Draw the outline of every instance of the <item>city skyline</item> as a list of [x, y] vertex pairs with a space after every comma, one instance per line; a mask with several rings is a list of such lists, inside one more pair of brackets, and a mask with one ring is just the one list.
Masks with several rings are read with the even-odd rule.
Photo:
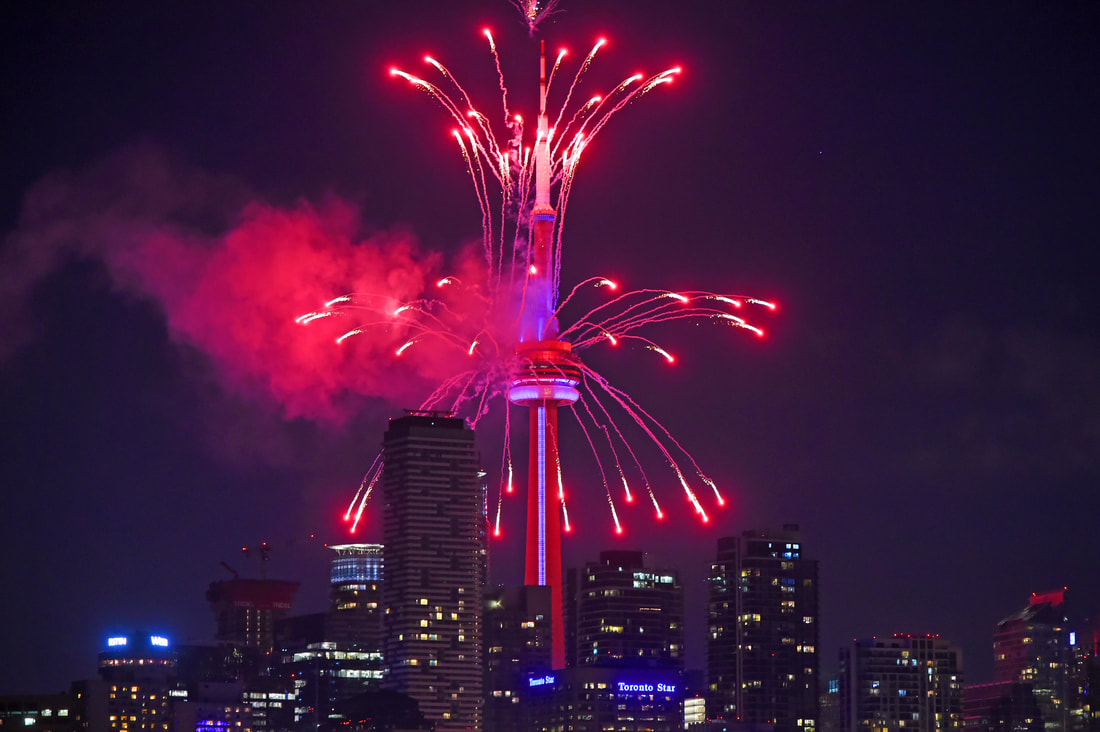
[[[1066, 586], [1079, 614], [1100, 610], [1087, 532], [1097, 508], [1098, 301], [1083, 257], [1092, 244], [1097, 142], [1095, 8], [961, 9], [733, 5], [708, 15], [656, 3], [563, 5], [544, 35], [577, 53], [605, 33], [608, 72], [683, 64], [685, 71], [660, 99], [627, 110], [589, 152], [570, 212], [566, 269], [606, 272], [630, 283], [756, 292], [780, 302], [764, 341], [729, 338], [717, 327], [663, 337], [679, 356], [676, 366], [610, 352], [591, 356], [662, 420], [724, 488], [730, 503], [701, 530], [687, 505], [672, 505], [662, 526], [638, 509], [627, 512], [623, 538], [613, 536], [598, 474], [579, 436], [568, 434], [575, 532], [565, 540], [566, 566], [578, 566], [606, 549], [645, 549], [659, 566], [680, 566], [690, 604], [719, 537], [799, 522], [808, 551], [820, 562], [823, 672], [845, 639], [897, 632], [937, 632], [963, 648], [966, 676], [988, 677], [992, 626], [1031, 593]], [[507, 2], [486, 2], [474, 9], [421, 4], [365, 10], [350, 3], [307, 11], [280, 4], [260, 19], [243, 8], [149, 8], [107, 15], [74, 5], [9, 10], [3, 64], [9, 171], [2, 189], [0, 406], [4, 411], [5, 569], [1, 645], [13, 663], [0, 691], [47, 691], [70, 680], [64, 668], [89, 663], [112, 624], [169, 623], [186, 637], [214, 635], [201, 592], [229, 564], [251, 577], [261, 570], [238, 550], [266, 540], [274, 547], [271, 571], [315, 542], [377, 541], [381, 525], [370, 515], [358, 537], [338, 535], [338, 514], [379, 446], [384, 419], [417, 402], [417, 384], [401, 382], [393, 403], [347, 396], [335, 403], [341, 420], [310, 421], [287, 407], [303, 383], [262, 383], [226, 366], [226, 340], [204, 341], [193, 327], [199, 313], [165, 307], [136, 284], [142, 251], [116, 251], [97, 228], [105, 210], [124, 234], [131, 223], [202, 240], [236, 227], [266, 284], [211, 323], [240, 344], [250, 334], [247, 304], [267, 316], [313, 292], [279, 291], [297, 281], [263, 238], [279, 221], [322, 222], [343, 233], [351, 204], [359, 208], [357, 230], [453, 255], [478, 229], [449, 129], [385, 75], [388, 66], [432, 51], [484, 86], [495, 83], [476, 42], [483, 24], [525, 65], [535, 53]], [[495, 581], [516, 584], [511, 559], [522, 539], [523, 504], [506, 501], [505, 537], [490, 548]], [[163, 289], [188, 272], [187, 249], [158, 272]], [[318, 355], [329, 370], [369, 369], [369, 364]], [[478, 437], [486, 463], [500, 443]]]

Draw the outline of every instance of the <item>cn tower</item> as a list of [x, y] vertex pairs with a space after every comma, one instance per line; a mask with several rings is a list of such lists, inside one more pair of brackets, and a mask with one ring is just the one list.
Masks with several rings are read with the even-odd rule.
[[550, 586], [552, 606], [552, 663], [554, 668], [563, 668], [565, 663], [561, 552], [562, 497], [559, 477], [558, 406], [574, 404], [579, 399], [580, 363], [573, 354], [571, 344], [560, 339], [555, 313], [554, 258], [554, 239], [556, 212], [550, 203], [551, 171], [550, 151], [553, 132], [549, 127], [546, 110], [547, 84], [544, 41], [540, 55], [540, 105], [535, 146], [535, 200], [531, 214], [529, 265], [521, 296], [520, 335], [508, 396], [510, 402], [529, 409], [529, 455], [525, 584]]

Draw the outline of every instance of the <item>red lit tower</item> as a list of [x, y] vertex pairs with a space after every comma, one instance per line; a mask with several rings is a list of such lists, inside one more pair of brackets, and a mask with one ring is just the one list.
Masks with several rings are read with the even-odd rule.
[[546, 69], [543, 43], [540, 59], [540, 105], [535, 151], [536, 196], [531, 216], [529, 265], [522, 294], [521, 329], [516, 363], [508, 395], [510, 402], [529, 409], [529, 431], [528, 509], [525, 566], [525, 585], [547, 585], [551, 588], [552, 618], [552, 663], [554, 668], [565, 667], [561, 553], [561, 492], [558, 445], [558, 406], [576, 403], [581, 375], [580, 363], [573, 354], [571, 344], [558, 338], [559, 333], [555, 316], [554, 257], [554, 237], [556, 213], [550, 202], [551, 173], [550, 154], [553, 131], [549, 128], [546, 110]]

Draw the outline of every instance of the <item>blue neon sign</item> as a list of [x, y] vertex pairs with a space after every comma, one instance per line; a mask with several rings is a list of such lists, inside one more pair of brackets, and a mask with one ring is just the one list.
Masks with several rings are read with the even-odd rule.
[[630, 683], [619, 681], [616, 686], [618, 692], [623, 693], [636, 693], [640, 694], [653, 693], [675, 693], [677, 688], [675, 684], [657, 683]]

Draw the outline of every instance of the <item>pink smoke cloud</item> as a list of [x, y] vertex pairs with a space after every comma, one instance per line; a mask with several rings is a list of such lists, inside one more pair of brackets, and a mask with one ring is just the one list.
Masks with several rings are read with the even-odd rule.
[[357, 207], [332, 195], [316, 205], [304, 201], [285, 209], [261, 202], [241, 183], [175, 162], [154, 146], [144, 145], [121, 151], [81, 171], [48, 175], [29, 192], [19, 227], [5, 242], [3, 254], [3, 313], [0, 325], [10, 349], [28, 336], [26, 300], [46, 275], [73, 258], [90, 258], [103, 262], [118, 292], [151, 300], [162, 309], [172, 338], [207, 355], [227, 389], [276, 402], [287, 418], [344, 421], [364, 397], [416, 404], [440, 359], [430, 357], [395, 363], [391, 353], [400, 334], [381, 326], [337, 346], [335, 336], [357, 324], [351, 321], [298, 324], [294, 319], [345, 293], [366, 293], [403, 302], [422, 293], [441, 257], [420, 252], [413, 236], [405, 231], [364, 232]]

